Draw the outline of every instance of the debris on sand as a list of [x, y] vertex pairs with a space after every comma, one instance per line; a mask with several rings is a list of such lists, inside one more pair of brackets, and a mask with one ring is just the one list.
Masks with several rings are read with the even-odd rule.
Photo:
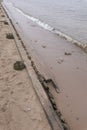
[[65, 52], [65, 55], [73, 55], [69, 52]]
[[22, 62], [24, 61], [16, 61], [16, 63], [14, 63], [14, 69], [20, 71], [26, 68], [24, 63]]
[[61, 64], [64, 60], [63, 58], [59, 58], [57, 62], [57, 63]]
[[44, 48], [46, 48], [46, 46], [44, 45], [41, 46]]
[[3, 22], [5, 23], [3, 24], [8, 25], [8, 22], [6, 21]]
[[12, 33], [7, 33], [6, 36], [7, 39], [14, 39], [14, 37]]
[[5, 17], [6, 16], [2, 14], [1, 17]]

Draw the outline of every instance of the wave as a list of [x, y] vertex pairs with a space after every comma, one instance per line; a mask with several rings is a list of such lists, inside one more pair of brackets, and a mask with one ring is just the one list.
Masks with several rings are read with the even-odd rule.
[[46, 23], [37, 18], [34, 17], [26, 13], [22, 10], [14, 5], [10, 2], [4, 2], [5, 5], [8, 4], [14, 8], [14, 9], [25, 17], [27, 18], [38, 25], [44, 29], [49, 31], [61, 37], [66, 40], [71, 42], [72, 43], [73, 43], [78, 46], [84, 49], [85, 50], [86, 49], [87, 51], [87, 44], [85, 44], [76, 40], [69, 36], [65, 34], [60, 31], [59, 31], [53, 27]]

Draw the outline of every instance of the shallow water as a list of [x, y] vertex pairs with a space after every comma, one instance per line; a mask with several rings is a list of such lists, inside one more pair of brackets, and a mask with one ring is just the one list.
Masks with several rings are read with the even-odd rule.
[[15, 6], [23, 11], [28, 14], [34, 17], [43, 21], [53, 27], [66, 34], [70, 36], [74, 39], [75, 39], [84, 43], [87, 43], [87, 35], [86, 37], [87, 31], [87, 0], [55, 0], [26, 0], [26, 3], [25, 0], [3, 0], [5, 1], [12, 2]]

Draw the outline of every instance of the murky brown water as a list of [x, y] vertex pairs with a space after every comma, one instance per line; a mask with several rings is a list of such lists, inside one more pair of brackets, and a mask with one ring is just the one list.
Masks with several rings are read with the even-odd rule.
[[61, 31], [75, 39], [82, 42], [87, 43], [87, 11], [87, 0], [26, 0], [26, 3], [25, 0], [3, 0], [5, 1], [12, 2], [16, 7], [21, 9], [23, 11], [29, 15], [31, 15], [36, 18], [39, 19]]

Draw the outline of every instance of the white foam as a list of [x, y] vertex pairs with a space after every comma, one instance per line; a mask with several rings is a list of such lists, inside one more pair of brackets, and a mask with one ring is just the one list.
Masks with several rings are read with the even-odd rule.
[[30, 20], [31, 20], [43, 28], [49, 31], [52, 31], [53, 29], [54, 28], [45, 23], [34, 17], [30, 16], [26, 14], [22, 11], [20, 9], [16, 8], [16, 10], [26, 17]]
[[49, 31], [53, 33], [62, 37], [63, 38], [64, 38], [69, 41], [73, 43], [79, 43], [79, 44], [81, 43], [73, 39], [65, 34], [61, 32], [49, 25], [34, 17], [30, 16], [27, 14], [26, 14], [21, 10], [15, 7], [16, 10], [20, 13], [26, 17], [30, 20], [37, 24], [44, 29]]

